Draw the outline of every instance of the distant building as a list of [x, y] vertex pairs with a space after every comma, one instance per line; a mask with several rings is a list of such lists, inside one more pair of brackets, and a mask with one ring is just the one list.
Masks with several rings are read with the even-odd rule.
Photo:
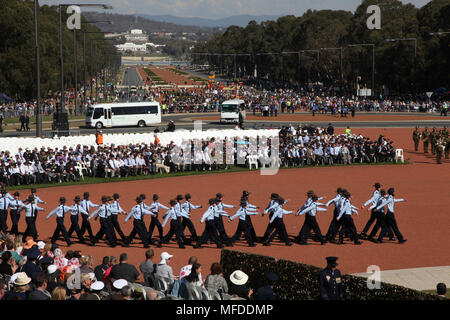
[[129, 51], [134, 52], [144, 52], [148, 51], [149, 47], [155, 47], [153, 48], [162, 47], [166, 46], [164, 45], [160, 45], [149, 42], [148, 42], [141, 44], [136, 44], [131, 42], [127, 42], [123, 44], [116, 45], [117, 50], [123, 52]]
[[125, 36], [126, 41], [129, 42], [144, 42], [148, 41], [148, 37], [144, 32], [143, 30], [139, 29], [131, 29]]

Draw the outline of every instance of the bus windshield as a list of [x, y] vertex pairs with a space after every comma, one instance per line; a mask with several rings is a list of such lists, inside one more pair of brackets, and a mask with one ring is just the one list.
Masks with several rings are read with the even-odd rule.
[[221, 111], [224, 112], [234, 112], [238, 113], [239, 111], [239, 106], [237, 105], [222, 105]]
[[86, 116], [90, 118], [93, 114], [94, 110], [95, 109], [91, 107], [87, 109]]

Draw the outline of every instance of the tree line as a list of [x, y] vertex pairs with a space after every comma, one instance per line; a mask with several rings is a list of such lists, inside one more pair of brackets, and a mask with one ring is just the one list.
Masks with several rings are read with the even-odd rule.
[[[385, 0], [381, 3], [377, 0], [364, 0], [354, 12], [330, 10], [308, 11], [300, 17], [284, 16], [275, 21], [267, 21], [259, 24], [252, 20], [246, 27], [231, 26], [222, 34], [218, 34], [211, 40], [197, 45], [192, 51], [192, 61], [196, 64], [210, 64], [217, 72], [221, 71], [233, 76], [254, 76], [255, 70], [257, 78], [265, 78], [275, 81], [296, 84], [320, 82], [327, 86], [355, 88], [357, 80], [361, 86], [372, 87], [372, 46], [348, 46], [352, 44], [375, 44], [375, 93], [387, 92], [400, 94], [431, 91], [442, 86], [449, 87], [450, 54], [450, 34], [429, 35], [439, 31], [450, 31], [450, 0], [433, 0], [418, 10], [413, 4], [405, 4], [397, 0]], [[366, 8], [371, 5], [379, 5], [381, 12], [381, 29], [369, 30], [366, 24], [369, 15]], [[417, 40], [401, 41], [386, 41], [386, 39], [413, 39]], [[296, 53], [302, 50], [319, 50], [302, 52]], [[415, 41], [418, 45], [415, 54]]]
[[[19, 100], [31, 99], [37, 96], [34, 15], [34, 1], [10, 0], [1, 0], [0, 5], [0, 93], [4, 93], [12, 98]], [[57, 6], [50, 6], [44, 5], [39, 8], [40, 46], [41, 95], [45, 97], [51, 92], [60, 92], [59, 14]], [[113, 45], [106, 41], [90, 41], [94, 39], [104, 38], [102, 34], [86, 33], [86, 57], [87, 81], [94, 76], [104, 66], [115, 61], [119, 57]], [[75, 87], [74, 80], [74, 33], [66, 27], [67, 13], [63, 6], [63, 47], [65, 86], [66, 90]], [[83, 81], [83, 31], [99, 33], [100, 29], [87, 23], [82, 17], [82, 29], [76, 32], [77, 39], [78, 83], [79, 88]]]

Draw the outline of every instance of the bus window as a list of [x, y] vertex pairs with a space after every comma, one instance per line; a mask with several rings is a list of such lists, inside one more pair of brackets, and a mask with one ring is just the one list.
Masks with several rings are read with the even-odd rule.
[[93, 119], [98, 119], [102, 116], [104, 111], [103, 112], [103, 108], [97, 108], [94, 110]]

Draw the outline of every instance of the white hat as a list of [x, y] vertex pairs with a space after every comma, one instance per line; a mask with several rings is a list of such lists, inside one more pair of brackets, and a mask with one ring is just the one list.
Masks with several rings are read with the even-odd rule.
[[115, 280], [113, 283], [114, 288], [115, 288], [119, 290], [121, 289], [129, 283], [124, 279], [117, 279], [119, 280]]
[[98, 291], [102, 290], [104, 287], [104, 283], [101, 281], [98, 281], [94, 282], [91, 286], [91, 290]]
[[47, 268], [48, 273], [51, 274], [55, 272], [56, 272], [57, 268], [57, 266], [55, 265], [49, 265]]
[[31, 278], [27, 276], [28, 275], [24, 272], [19, 272], [21, 273], [17, 273], [17, 275], [14, 279], [14, 281], [11, 277], [11, 279], [15, 285], [24, 285], [28, 284], [31, 280]]
[[37, 245], [39, 249], [39, 250], [43, 250], [45, 246], [45, 242], [41, 241], [40, 240], [37, 244]]
[[230, 276], [230, 280], [233, 284], [238, 285], [242, 285], [246, 283], [248, 279], [248, 275], [241, 271], [239, 270], [235, 270]]
[[160, 256], [161, 260], [159, 264], [166, 264], [166, 261], [173, 257], [173, 255], [170, 255], [170, 254], [166, 252], [162, 252]]
[[95, 273], [92, 272], [87, 274], [89, 275], [91, 281], [96, 280]]

